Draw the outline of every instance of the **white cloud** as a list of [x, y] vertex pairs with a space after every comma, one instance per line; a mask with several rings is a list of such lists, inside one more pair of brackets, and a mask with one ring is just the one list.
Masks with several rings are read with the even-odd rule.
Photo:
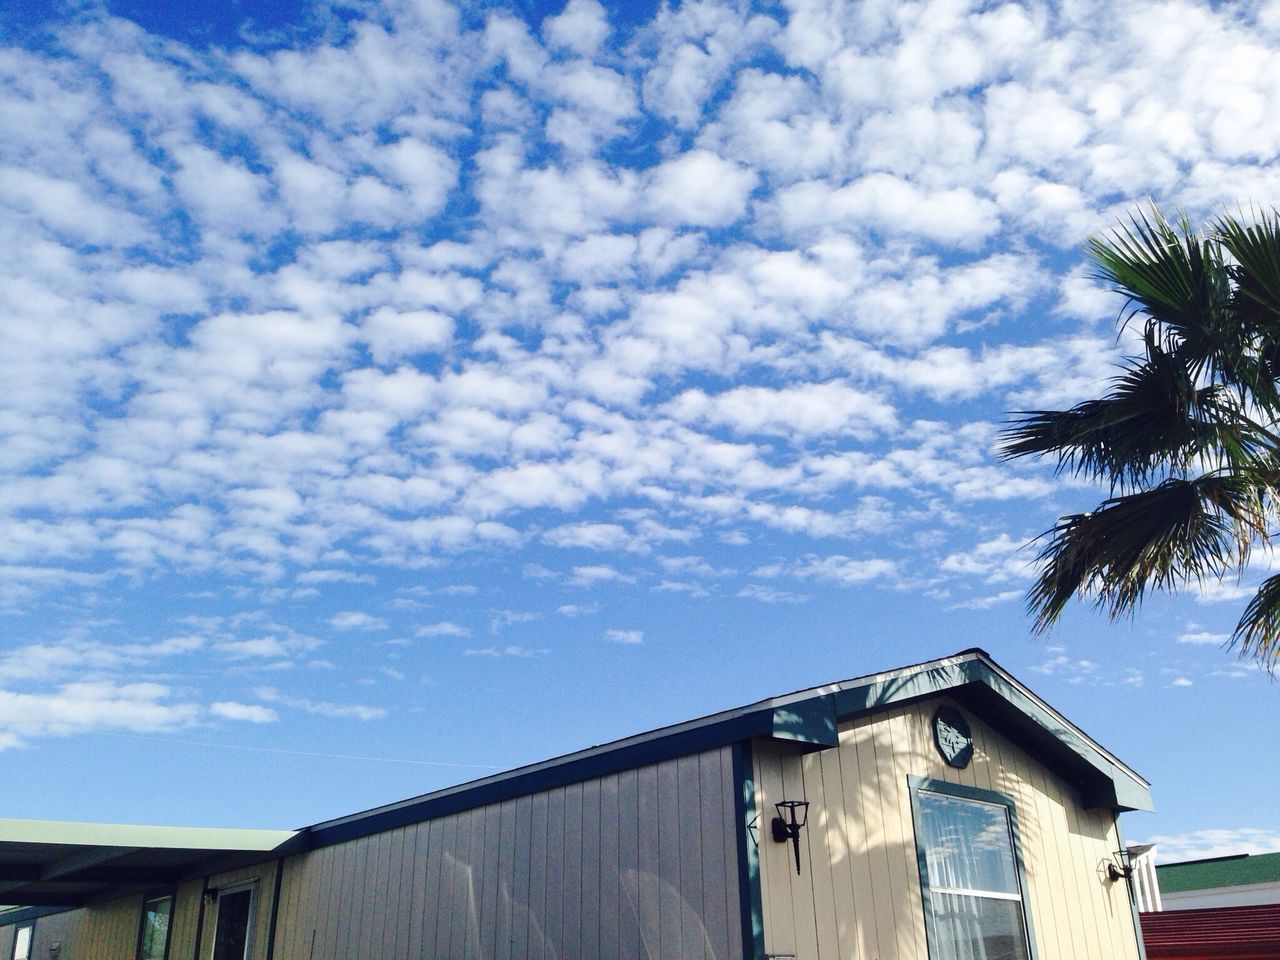
[[1003, 533], [996, 538], [982, 542], [969, 551], [953, 553], [942, 559], [940, 569], [949, 573], [980, 578], [986, 584], [1023, 581], [1031, 579], [1036, 573], [1034, 552], [1024, 544]]
[[162, 684], [141, 682], [122, 684], [104, 680], [67, 683], [49, 693], [32, 693], [0, 690], [0, 748], [18, 746], [30, 738], [49, 736], [65, 736], [102, 730], [141, 733], [170, 731], [188, 726], [198, 719], [200, 708], [194, 703], [173, 701], [171, 688]]
[[548, 654], [550, 650], [543, 648], [529, 648], [522, 645], [512, 644], [503, 646], [493, 646], [481, 648], [468, 648], [463, 653], [468, 656], [503, 657], [531, 658], [544, 656]]
[[568, 548], [577, 547], [598, 550], [608, 550], [625, 549], [632, 542], [632, 538], [625, 528], [616, 524], [589, 522], [562, 526], [547, 531], [543, 537], [544, 541], [555, 546]]
[[757, 175], [749, 169], [706, 150], [694, 150], [667, 161], [655, 170], [647, 195], [647, 206], [659, 223], [676, 226], [724, 227], [744, 217], [748, 200], [758, 181]]
[[469, 636], [472, 632], [467, 628], [451, 621], [442, 621], [437, 623], [418, 627], [415, 631], [415, 636], [424, 637], [456, 636], [460, 637]]
[[213, 715], [225, 719], [261, 724], [278, 721], [278, 715], [276, 711], [270, 708], [254, 704], [245, 704], [233, 701], [220, 701], [210, 704], [210, 711]]
[[643, 643], [644, 637], [643, 631], [631, 629], [607, 629], [604, 633], [604, 637], [608, 642], [624, 645], [638, 645]]
[[1162, 864], [1244, 854], [1253, 855], [1280, 851], [1280, 833], [1265, 828], [1241, 827], [1237, 828], [1210, 828], [1176, 834], [1155, 834], [1140, 842], [1158, 844], [1157, 862]]
[[[1015, 599], [1032, 570], [1018, 543], [1029, 506], [1048, 524], [1084, 487], [1036, 466], [998, 464], [990, 450], [1004, 410], [1062, 407], [1094, 393], [1132, 341], [1113, 337], [1121, 302], [1087, 277], [1077, 245], [1143, 195], [1182, 203], [1200, 220], [1225, 201], [1280, 196], [1276, 18], [1268, 13], [1195, 3], [1069, 9], [793, 2], [760, 12], [721, 0], [661, 6], [646, 23], [624, 23], [595, 0], [572, 0], [536, 28], [497, 8], [481, 24], [444, 1], [360, 9], [299, 47], [281, 37], [211, 52], [90, 11], [57, 27], [57, 51], [26, 38], [0, 55], [0, 300], [0, 375], [8, 390], [0, 421], [0, 608], [14, 617], [0, 678], [55, 685], [29, 691], [33, 730], [180, 726], [233, 709], [206, 672], [278, 671], [280, 697], [260, 710], [354, 710], [312, 684], [406, 673], [405, 664], [357, 662], [359, 643], [330, 643], [321, 662], [302, 624], [403, 637], [466, 636], [473, 580], [494, 633], [543, 617], [598, 614], [630, 587], [741, 601], [794, 604], [847, 584], [932, 585], [935, 603], [980, 611]], [[164, 630], [132, 603], [162, 586], [176, 607], [222, 614], [221, 623]], [[64, 634], [68, 611], [108, 607], [126, 623]], [[1103, 674], [1072, 658], [1043, 668], [1083, 683]], [[1253, 589], [1229, 582], [1207, 586], [1200, 599], [1240, 601]], [[697, 541], [698, 557], [651, 557], [656, 545]], [[1210, 645], [1225, 637], [1189, 624], [1176, 640]], [[281, 611], [274, 621], [232, 618], [248, 605]], [[564, 603], [568, 587], [592, 587], [597, 604]], [[110, 686], [65, 693], [57, 684], [89, 678]], [[1138, 684], [1142, 673], [1118, 671], [1105, 682]], [[168, 691], [131, 686], [144, 670]], [[738, 583], [732, 566], [773, 581]]]
[[894, 408], [877, 396], [834, 382], [785, 388], [741, 387], [710, 397], [698, 389], [687, 391], [676, 398], [670, 405], [672, 415], [689, 422], [704, 421], [726, 425], [738, 433], [771, 433], [803, 437], [836, 433], [865, 439], [892, 428], [896, 421]]
[[574, 566], [569, 583], [574, 586], [589, 587], [604, 583], [622, 583], [629, 584], [635, 582], [635, 578], [621, 572], [609, 565], [600, 564], [594, 565]]
[[608, 35], [610, 29], [604, 8], [595, 0], [568, 0], [560, 14], [544, 19], [541, 29], [550, 46], [567, 49], [582, 56], [590, 56], [595, 53]]
[[273, 687], [263, 687], [255, 690], [254, 694], [261, 700], [315, 715], [331, 718], [367, 721], [385, 718], [389, 712], [386, 708], [357, 704], [345, 704], [288, 695]]
[[557, 613], [563, 616], [570, 618], [594, 614], [600, 612], [604, 605], [597, 603], [591, 604], [568, 604], [562, 605], [557, 608]]
[[1179, 644], [1226, 646], [1230, 640], [1230, 635], [1195, 629], [1193, 625], [1189, 625], [1187, 630], [1176, 638]]
[[736, 594], [741, 597], [754, 599], [769, 604], [795, 604], [807, 602], [810, 598], [809, 596], [778, 589], [762, 584], [747, 584]]
[[344, 631], [357, 630], [366, 632], [384, 630], [388, 628], [388, 624], [385, 619], [360, 611], [342, 611], [329, 618], [329, 624], [336, 630]]
[[757, 577], [770, 578], [784, 575], [802, 579], [811, 579], [844, 585], [855, 585], [882, 580], [891, 580], [898, 575], [898, 564], [894, 561], [882, 558], [853, 558], [840, 554], [824, 556], [811, 554], [793, 563], [768, 565], [757, 568], [752, 574]]

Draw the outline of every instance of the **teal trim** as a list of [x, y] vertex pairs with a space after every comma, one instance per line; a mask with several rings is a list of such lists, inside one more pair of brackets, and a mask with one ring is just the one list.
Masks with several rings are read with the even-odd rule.
[[972, 800], [1003, 805], [1007, 811], [1020, 892], [1023, 918], [1031, 960], [1039, 960], [1033, 922], [1028, 902], [1028, 888], [1017, 820], [1016, 804], [1012, 798], [1004, 794], [953, 783], [908, 775], [922, 901], [926, 934], [927, 950], [930, 959], [937, 956], [926, 852], [920, 840], [921, 813], [918, 792], [922, 790]]
[[739, 897], [744, 957], [748, 960], [765, 960], [762, 895], [758, 845], [760, 830], [756, 805], [752, 750], [749, 742], [742, 742], [734, 745], [732, 753], [735, 809], [735, 822], [737, 826]]
[[1120, 766], [1087, 739], [1024, 692], [984, 655], [951, 663], [922, 664], [917, 670], [839, 690], [834, 696], [837, 720], [846, 721], [875, 713], [894, 705], [944, 694], [953, 695], [1028, 752], [1079, 784], [1085, 806], [1125, 810], [1154, 810], [1148, 787]]
[[925, 665], [917, 671], [841, 690], [835, 695], [837, 717], [842, 721], [853, 719], [882, 710], [894, 704], [936, 695], [972, 683], [982, 682], [985, 672], [991, 672], [980, 660], [974, 659], [948, 664]]
[[835, 706], [836, 700], [834, 694], [816, 697], [772, 709], [772, 739], [810, 745], [816, 749], [822, 749], [838, 746], [838, 724]]
[[[1140, 960], [1148, 960], [1134, 891], [1131, 878], [1125, 880], [1131, 911], [1134, 931]], [[1122, 851], [1126, 847], [1118, 817], [1117, 816], [1115, 823], [1118, 846]]]

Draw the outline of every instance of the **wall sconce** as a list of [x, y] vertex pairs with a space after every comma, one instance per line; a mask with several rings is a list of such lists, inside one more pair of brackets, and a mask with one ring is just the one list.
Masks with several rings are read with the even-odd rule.
[[1130, 860], [1128, 849], [1120, 849], [1113, 854], [1113, 860], [1107, 862], [1106, 867], [1107, 877], [1112, 883], [1121, 879], [1128, 879], [1133, 876], [1134, 868]]
[[793, 843], [797, 875], [801, 873], [800, 848], [799, 839], [801, 830], [804, 826], [807, 818], [808, 801], [782, 801], [775, 804], [779, 815], [772, 819], [772, 837], [775, 842], [784, 843], [789, 840]]

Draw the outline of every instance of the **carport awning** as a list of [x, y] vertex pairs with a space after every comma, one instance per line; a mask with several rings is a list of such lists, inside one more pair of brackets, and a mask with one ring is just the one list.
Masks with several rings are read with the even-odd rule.
[[100, 899], [161, 888], [191, 878], [288, 853], [300, 846], [303, 837], [298, 831], [162, 827], [30, 820], [0, 819], [0, 903], [16, 906], [77, 906]]

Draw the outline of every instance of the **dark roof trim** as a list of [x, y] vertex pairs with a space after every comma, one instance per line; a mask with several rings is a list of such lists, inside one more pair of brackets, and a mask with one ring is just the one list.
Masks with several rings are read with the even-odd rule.
[[808, 752], [838, 745], [838, 723], [944, 692], [956, 697], [984, 715], [1030, 751], [1066, 773], [1078, 785], [1087, 804], [1115, 809], [1152, 809], [1148, 783], [996, 665], [984, 651], [973, 649], [945, 658], [822, 687], [808, 689], [611, 743], [407, 800], [314, 825], [304, 830], [308, 846], [320, 847], [633, 768], [752, 739], [766, 739]]
[[829, 700], [795, 704], [782, 708], [750, 709], [660, 731], [557, 759], [307, 828], [312, 847], [320, 847], [518, 797], [529, 794], [755, 738], [778, 739], [806, 752], [833, 746], [838, 742], [834, 717]]

